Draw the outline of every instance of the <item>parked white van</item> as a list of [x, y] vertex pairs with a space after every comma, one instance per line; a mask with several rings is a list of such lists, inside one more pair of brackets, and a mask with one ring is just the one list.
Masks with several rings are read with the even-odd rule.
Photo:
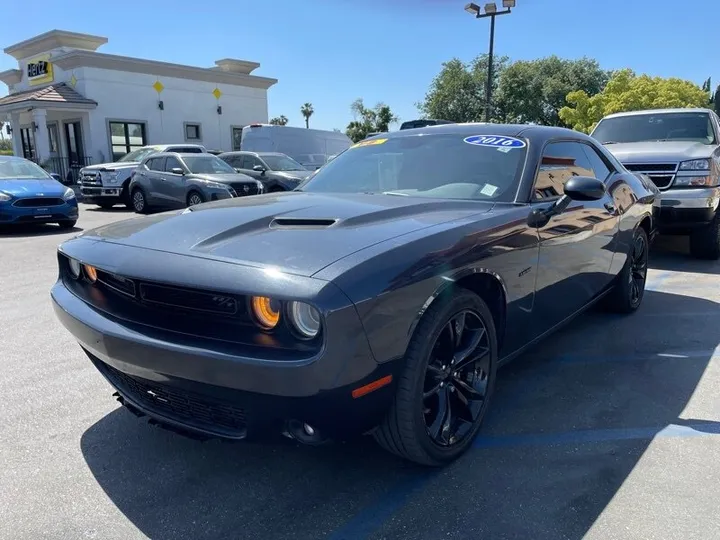
[[338, 154], [351, 146], [353, 142], [346, 135], [340, 132], [264, 124], [252, 124], [242, 128], [241, 150], [253, 152], [279, 152], [288, 155], [310, 170], [318, 169], [326, 162], [329, 156]]

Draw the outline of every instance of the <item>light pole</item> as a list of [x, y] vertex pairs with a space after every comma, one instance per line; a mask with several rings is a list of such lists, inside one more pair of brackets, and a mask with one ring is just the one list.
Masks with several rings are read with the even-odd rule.
[[486, 98], [485, 117], [485, 121], [489, 122], [490, 118], [492, 86], [493, 64], [494, 43], [495, 21], [496, 16], [509, 14], [516, 4], [516, 0], [502, 0], [502, 4], [505, 9], [498, 12], [496, 3], [487, 3], [484, 7], [484, 13], [482, 8], [474, 3], [468, 3], [464, 9], [469, 13], [475, 16], [475, 18], [481, 18], [490, 17], [491, 21], [490, 26], [490, 38], [488, 60]]

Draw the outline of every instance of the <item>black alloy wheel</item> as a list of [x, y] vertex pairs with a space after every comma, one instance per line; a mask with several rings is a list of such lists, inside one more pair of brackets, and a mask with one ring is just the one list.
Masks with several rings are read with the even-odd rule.
[[634, 234], [627, 260], [623, 269], [617, 277], [614, 287], [604, 299], [604, 305], [609, 311], [628, 314], [637, 310], [641, 304], [644, 296], [648, 267], [649, 249], [650, 245], [646, 231], [642, 227], [638, 227]]
[[647, 275], [648, 263], [648, 243], [646, 235], [636, 235], [634, 241], [630, 259], [630, 271], [628, 276], [630, 291], [630, 302], [634, 307], [638, 307], [642, 299], [644, 292]]
[[433, 348], [426, 372], [423, 400], [423, 410], [427, 433], [436, 445], [447, 447], [461, 442], [469, 433], [485, 407], [490, 373], [490, 350], [489, 337], [484, 323], [478, 314], [470, 310], [463, 310], [451, 318], [444, 327]]
[[483, 299], [467, 289], [457, 289], [437, 299], [426, 311], [414, 331], [406, 352], [404, 369], [398, 374], [393, 402], [382, 424], [372, 432], [376, 441], [387, 450], [416, 463], [429, 466], [440, 466], [455, 460], [470, 447], [481, 426], [490, 402], [495, 382], [498, 350], [496, 330], [492, 313]]

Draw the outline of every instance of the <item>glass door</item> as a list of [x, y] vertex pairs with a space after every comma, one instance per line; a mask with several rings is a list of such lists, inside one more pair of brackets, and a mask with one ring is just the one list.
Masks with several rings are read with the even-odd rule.
[[20, 129], [23, 157], [30, 160], [35, 160], [35, 147], [34, 134], [31, 128], [25, 127]]
[[68, 180], [73, 184], [79, 177], [79, 171], [85, 164], [85, 159], [81, 125], [80, 121], [69, 122], [64, 123], [64, 127], [69, 165], [68, 166]]

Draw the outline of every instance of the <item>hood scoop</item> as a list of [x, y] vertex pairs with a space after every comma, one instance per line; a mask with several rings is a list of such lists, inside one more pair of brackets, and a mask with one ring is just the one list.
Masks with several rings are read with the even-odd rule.
[[305, 218], [283, 217], [279, 217], [272, 220], [270, 224], [270, 228], [279, 229], [295, 229], [300, 228], [304, 229], [311, 228], [327, 228], [335, 224], [339, 220], [332, 218]]

